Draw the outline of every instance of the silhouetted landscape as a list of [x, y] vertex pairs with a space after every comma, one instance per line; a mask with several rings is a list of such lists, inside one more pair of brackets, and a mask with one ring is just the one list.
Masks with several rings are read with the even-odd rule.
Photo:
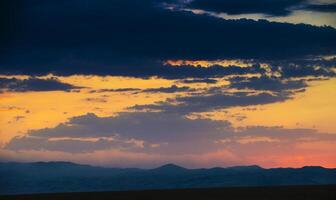
[[116, 191], [149, 190], [183, 189], [237, 187], [281, 186], [300, 185], [327, 185], [336, 184], [336, 169], [330, 169], [319, 167], [287, 168], [281, 168], [265, 169], [258, 166], [243, 166], [223, 168], [195, 169], [188, 169], [172, 164], [168, 164], [157, 168], [151, 169], [121, 168], [111, 168], [95, 167], [87, 165], [81, 165], [68, 162], [46, 162], [24, 163], [11, 163], [0, 163], [0, 193], [3, 195], [49, 193], [82, 192]]
[[243, 199], [254, 200], [252, 199], [261, 200], [286, 200], [290, 199], [301, 200], [334, 200], [336, 196], [336, 185], [317, 185], [315, 186], [289, 186], [267, 187], [248, 187], [218, 188], [196, 189], [157, 190], [129, 191], [107, 192], [97, 192], [75, 193], [65, 193], [45, 194], [23, 195], [1, 196], [1, 199], [6, 200], [6, 199], [11, 200], [13, 199], [18, 200], [58, 200], [62, 199], [66, 200], [79, 199], [84, 200], [111, 199], [116, 200], [123, 199], [121, 200], [134, 199], [175, 199], [214, 200], [231, 199], [238, 200]]
[[336, 36], [336, 0], [0, 0], [0, 200], [47, 200], [156, 199], [255, 200], [336, 200], [336, 122]]

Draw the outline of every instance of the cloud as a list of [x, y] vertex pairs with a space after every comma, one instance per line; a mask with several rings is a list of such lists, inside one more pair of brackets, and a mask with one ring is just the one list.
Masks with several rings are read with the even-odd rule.
[[24, 150], [44, 150], [64, 152], [79, 153], [91, 152], [96, 151], [110, 149], [117, 149], [121, 150], [125, 149], [129, 150], [133, 149], [134, 150], [141, 148], [135, 144], [130, 140], [129, 141], [125, 140], [112, 139], [104, 138], [98, 138], [92, 141], [79, 138], [67, 138], [54, 140], [41, 137], [33, 137], [25, 136], [19, 138], [17, 137], [12, 139], [10, 143], [5, 147], [8, 149], [13, 149], [17, 151]]
[[273, 94], [265, 93], [267, 92], [261, 93], [239, 92], [233, 93], [223, 92], [221, 88], [213, 88], [208, 91], [204, 93], [194, 94], [188, 96], [178, 97], [174, 99], [167, 99], [166, 101], [158, 102], [154, 104], [140, 105], [136, 105], [130, 108], [136, 110], [155, 110], [163, 112], [174, 113], [187, 114], [195, 112], [200, 112], [211, 111], [216, 109], [220, 109], [233, 107], [240, 106], [261, 105], [284, 101], [290, 99], [291, 92], [280, 92]]
[[123, 138], [149, 141], [154, 143], [159, 142], [167, 142], [181, 140], [195, 139], [201, 137], [208, 137], [211, 133], [202, 135], [207, 132], [209, 127], [225, 127], [229, 125], [229, 123], [225, 121], [199, 120], [192, 120], [180, 115], [172, 113], [170, 114], [164, 114], [157, 112], [127, 112], [125, 113], [120, 113], [116, 116], [108, 117], [99, 117], [94, 114], [90, 113], [86, 115], [71, 118], [67, 123], [60, 124], [56, 127], [52, 129], [42, 129], [30, 132], [29, 133], [30, 136], [39, 137], [51, 137], [55, 138], [72, 137], [90, 138], [95, 137], [104, 137], [119, 136]]
[[304, 0], [252, 0], [254, 1], [248, 0], [192, 0], [189, 4], [185, 5], [189, 8], [195, 9], [199, 9], [209, 11], [222, 13], [226, 13], [230, 15], [247, 14], [254, 14], [259, 13], [274, 16], [286, 16], [291, 14], [291, 8], [296, 6], [300, 6], [308, 1]]
[[30, 77], [30, 78], [25, 79], [9, 78], [0, 78], [0, 91], [5, 92], [3, 91], [20, 92], [27, 92], [34, 91], [38, 92], [47, 91], [69, 91], [73, 89], [78, 89], [81, 87], [77, 87], [70, 84], [60, 82], [57, 78], [52, 78], [42, 79]]
[[274, 91], [276, 92], [280, 92], [284, 90], [294, 90], [303, 89], [308, 86], [307, 85], [304, 80], [284, 80], [280, 78], [263, 76], [261, 77], [253, 77], [249, 78], [243, 77], [236, 77], [229, 79], [230, 81], [230, 88], [243, 89], [264, 90]]
[[185, 92], [189, 92], [194, 91], [196, 90], [186, 86], [182, 87], [180, 87], [176, 85], [173, 85], [169, 87], [151, 88], [144, 89], [134, 88], [125, 88], [111, 89], [107, 89], [91, 90], [88, 92], [92, 93], [96, 93], [113, 92], [132, 92], [133, 94], [142, 93], [170, 93]]
[[143, 92], [154, 93], [170, 93], [183, 92], [194, 91], [194, 89], [192, 89], [189, 87], [183, 86], [185, 87], [179, 87], [175, 85], [173, 85], [169, 87], [152, 88], [151, 88], [143, 90]]
[[76, 153], [76, 154], [100, 151], [119, 151], [131, 153], [143, 153], [147, 155], [174, 156], [205, 154], [221, 151], [225, 149], [233, 155], [244, 157], [250, 155], [254, 155], [264, 154], [265, 149], [270, 148], [280, 151], [289, 148], [296, 148], [296, 145], [301, 144], [336, 141], [336, 137], [334, 134], [320, 133], [314, 130], [308, 129], [288, 129], [280, 127], [272, 127], [256, 126], [237, 129], [233, 128], [229, 122], [206, 119], [190, 119], [177, 114], [154, 112], [136, 112], [134, 113], [120, 113], [116, 116], [106, 117], [99, 117], [93, 114], [88, 114], [76, 117], [70, 118], [68, 122], [59, 125], [53, 128], [34, 130], [28, 132], [25, 136], [13, 138], [10, 142], [5, 145], [5, 150], [16, 151], [50, 151]]
[[336, 12], [336, 3], [332, 3], [334, 4], [312, 4], [307, 6], [302, 9], [307, 10], [322, 12]]
[[88, 92], [93, 93], [97, 93], [112, 92], [137, 92], [142, 90], [138, 88], [119, 88], [117, 89], [105, 89], [91, 90]]
[[317, 65], [316, 65], [312, 63], [310, 64], [300, 65], [293, 63], [287, 63], [289, 64], [279, 65], [275, 65], [275, 68], [278, 67], [278, 70], [282, 72], [281, 73], [283, 78], [294, 77], [307, 77], [311, 76], [318, 77], [335, 77], [336, 75], [335, 69], [336, 65], [331, 66]]
[[214, 84], [218, 82], [217, 80], [208, 78], [204, 78], [206, 79], [187, 79], [180, 82], [188, 84], [195, 83], [201, 83]]
[[315, 27], [311, 25], [268, 22], [264, 20], [256, 21], [243, 19], [239, 20], [226, 20], [204, 15], [198, 15], [190, 12], [166, 9], [160, 5], [161, 1], [149, 0], [135, 0], [99, 1], [89, 0], [84, 3], [78, 0], [59, 1], [55, 2], [37, 0], [32, 3], [23, 1], [12, 1], [6, 0], [0, 11], [8, 14], [8, 10], [16, 10], [10, 13], [11, 22], [5, 20], [2, 34], [0, 38], [2, 44], [0, 60], [0, 74], [26, 74], [41, 75], [51, 73], [58, 75], [83, 74], [130, 76], [142, 77], [147, 76], [174, 77], [197, 77], [201, 78], [229, 73], [228, 69], [215, 68], [205, 69], [186, 68], [182, 69], [171, 67], [161, 64], [168, 59], [211, 60], [230, 58], [249, 59], [266, 59], [295, 58], [310, 55], [332, 54], [336, 52], [335, 45], [336, 30], [330, 27]]
[[[231, 130], [230, 124], [226, 121], [215, 121], [204, 119], [189, 119], [181, 115], [155, 112], [136, 112], [134, 113], [120, 113], [116, 116], [106, 117], [99, 117], [93, 114], [89, 114], [72, 118], [67, 122], [59, 125], [53, 128], [49, 128], [30, 131], [26, 136], [13, 138], [4, 148], [11, 150], [47, 150], [71, 152], [75, 153], [82, 152], [106, 149], [115, 149], [129, 151], [143, 151], [147, 152], [156, 151], [161, 148], [161, 152], [175, 152], [183, 148], [187, 151], [192, 151], [192, 146], [196, 143], [203, 146], [198, 149], [209, 150], [214, 148], [206, 145], [224, 136], [226, 131]], [[175, 145], [177, 148], [168, 149]]]

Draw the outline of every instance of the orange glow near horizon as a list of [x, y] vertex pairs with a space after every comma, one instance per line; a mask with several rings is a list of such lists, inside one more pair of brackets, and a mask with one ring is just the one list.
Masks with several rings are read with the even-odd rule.
[[[237, 107], [226, 109], [229, 113], [218, 111], [209, 112], [204, 114], [213, 119], [221, 120], [222, 119], [227, 119], [230, 115], [236, 126], [252, 126], [256, 125], [269, 126], [283, 126], [287, 128], [301, 128], [316, 129], [322, 132], [336, 133], [336, 123], [329, 123], [336, 118], [336, 108], [335, 104], [336, 96], [336, 79], [332, 79], [327, 81], [315, 81], [310, 83], [310, 85], [305, 92], [296, 94], [293, 99], [282, 102], [265, 105], [242, 107]], [[246, 116], [242, 121], [234, 120], [235, 116]]]
[[[175, 85], [179, 87], [189, 87], [196, 91], [202, 91], [210, 87], [227, 86], [229, 82], [220, 78], [217, 83], [210, 85], [204, 83], [186, 84], [179, 81], [156, 78], [144, 79], [118, 77], [78, 76], [56, 77], [59, 81], [81, 87], [77, 92], [52, 91], [46, 92], [6, 92], [0, 93], [0, 146], [3, 146], [15, 137], [26, 135], [31, 130], [47, 128], [52, 128], [67, 121], [73, 117], [93, 113], [100, 117], [114, 116], [132, 106], [150, 104], [157, 102], [163, 102], [170, 98], [175, 98], [179, 96], [188, 96], [191, 92], [161, 93], [152, 93], [128, 91], [122, 92], [89, 92], [93, 90], [129, 88], [145, 89], [152, 88], [166, 88]], [[224, 145], [222, 150], [204, 153], [200, 155], [192, 154], [183, 154], [174, 156], [156, 153], [139, 153], [123, 152], [115, 150], [97, 151], [90, 153], [84, 153], [74, 154], [62, 152], [40, 151], [22, 151], [14, 152], [0, 148], [0, 156], [4, 158], [23, 160], [34, 157], [46, 160], [61, 159], [83, 163], [97, 163], [97, 165], [117, 165], [115, 157], [131, 165], [138, 162], [148, 161], [152, 162], [166, 160], [176, 161], [176, 163], [184, 163], [184, 161], [191, 166], [202, 166], [206, 167], [226, 165], [229, 160], [231, 164], [256, 164], [266, 167], [300, 167], [306, 165], [320, 165], [326, 167], [336, 167], [336, 141], [302, 141], [292, 144], [295, 148], [295, 152], [281, 151], [282, 146], [275, 149], [249, 151], [247, 147], [262, 143], [266, 144], [271, 143], [277, 146], [279, 141], [268, 137], [256, 136], [237, 139], [236, 143], [247, 148], [245, 156]], [[305, 92], [297, 93], [293, 98], [283, 102], [254, 106], [236, 107], [200, 113], [192, 113], [204, 118], [218, 120], [227, 120], [236, 128], [254, 126], [260, 126], [271, 127], [278, 126], [291, 129], [313, 129], [320, 133], [336, 134], [336, 82], [336, 78], [327, 80], [310, 82]], [[169, 61], [168, 64], [175, 65], [187, 64], [205, 66], [210, 64], [202, 61], [189, 62], [181, 61]], [[91, 138], [77, 140], [85, 141], [96, 141], [100, 138]], [[234, 62], [224, 62], [229, 65]], [[15, 78], [28, 78], [19, 76]], [[51, 77], [51, 75], [39, 78]]]

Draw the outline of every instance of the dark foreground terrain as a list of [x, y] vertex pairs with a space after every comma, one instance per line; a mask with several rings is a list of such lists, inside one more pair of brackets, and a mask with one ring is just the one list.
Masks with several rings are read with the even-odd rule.
[[[0, 195], [15, 195], [26, 194], [86, 192], [117, 191], [136, 191], [185, 189], [238, 187], [243, 188], [288, 186], [303, 185], [316, 185], [316, 187], [306, 189], [294, 188], [293, 190], [281, 189], [253, 189], [247, 192], [247, 196], [253, 195], [254, 193], [264, 195], [270, 194], [275, 196], [279, 196], [298, 192], [298, 197], [310, 192], [313, 194], [307, 196], [313, 196], [315, 192], [321, 195], [320, 192], [327, 189], [318, 185], [336, 185], [336, 169], [330, 169], [319, 167], [287, 168], [281, 168], [265, 169], [258, 166], [243, 166], [224, 168], [194, 169], [188, 169], [172, 164], [165, 165], [154, 169], [114, 168], [104, 168], [65, 162], [38, 162], [36, 163], [0, 163]], [[202, 190], [191, 190], [183, 191], [178, 191], [158, 192], [161, 198], [171, 195], [190, 195], [197, 197], [203, 194], [207, 196], [212, 194], [217, 195], [217, 190], [212, 191]], [[226, 194], [230, 197], [241, 195], [245, 195], [245, 192], [239, 191], [244, 189], [220, 189], [218, 193]], [[139, 195], [147, 195], [156, 194], [156, 192], [140, 192]], [[124, 194], [126, 193], [112, 193], [111, 195]], [[131, 196], [139, 194], [137, 193], [130, 193]], [[104, 193], [99, 193], [96, 195], [104, 195]], [[264, 191], [268, 193], [261, 194]]]
[[168, 200], [180, 199], [201, 200], [246, 200], [298, 200], [336, 200], [336, 185], [322, 185], [320, 186], [291, 186], [263, 187], [220, 188], [208, 189], [192, 189], [170, 190], [159, 190], [112, 192], [101, 192], [79, 193], [40, 194], [26, 195], [0, 196], [0, 200], [71, 200], [75, 199], [86, 200], [120, 200], [147, 199]]

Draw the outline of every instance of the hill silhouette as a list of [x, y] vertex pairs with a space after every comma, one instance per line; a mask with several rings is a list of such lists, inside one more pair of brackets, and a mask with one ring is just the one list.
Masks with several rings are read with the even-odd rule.
[[66, 162], [47, 162], [25, 163], [0, 163], [0, 195], [9, 194], [25, 194], [48, 193], [73, 192], [114, 191], [144, 190], [153, 189], [172, 189], [195, 188], [237, 187], [273, 186], [296, 185], [317, 185], [336, 184], [336, 169], [329, 169], [321, 167], [308, 166], [301, 168], [281, 168], [265, 169], [258, 166], [242, 166], [223, 168], [195, 169], [187, 169], [174, 164], [168, 164], [157, 168], [151, 169], [121, 168], [111, 168], [97, 167]]

